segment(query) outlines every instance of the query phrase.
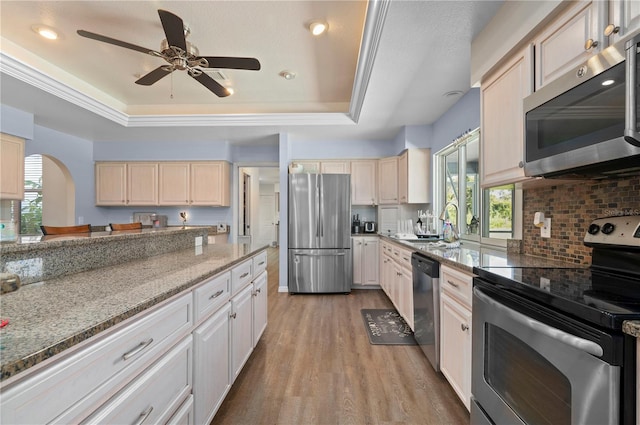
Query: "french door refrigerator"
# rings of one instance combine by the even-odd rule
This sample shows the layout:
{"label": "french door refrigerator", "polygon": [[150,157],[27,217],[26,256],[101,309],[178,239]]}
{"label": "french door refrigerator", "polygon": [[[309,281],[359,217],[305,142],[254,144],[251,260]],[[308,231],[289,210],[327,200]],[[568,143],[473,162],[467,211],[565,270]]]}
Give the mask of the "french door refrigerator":
{"label": "french door refrigerator", "polygon": [[353,282],[350,226],[351,206],[351,196],[350,175],[336,174],[290,174],[289,179],[288,226],[288,288],[290,293],[349,293]]}

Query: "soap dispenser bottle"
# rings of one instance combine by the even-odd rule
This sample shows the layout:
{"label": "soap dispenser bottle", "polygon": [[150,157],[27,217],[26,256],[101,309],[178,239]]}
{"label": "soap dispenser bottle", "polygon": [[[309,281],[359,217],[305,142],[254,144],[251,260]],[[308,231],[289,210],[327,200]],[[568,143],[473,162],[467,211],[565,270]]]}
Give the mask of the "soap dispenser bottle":
{"label": "soap dispenser bottle", "polygon": [[452,226],[449,220],[448,220],[444,222],[443,231],[443,240],[446,242],[453,242],[454,240],[454,235]]}

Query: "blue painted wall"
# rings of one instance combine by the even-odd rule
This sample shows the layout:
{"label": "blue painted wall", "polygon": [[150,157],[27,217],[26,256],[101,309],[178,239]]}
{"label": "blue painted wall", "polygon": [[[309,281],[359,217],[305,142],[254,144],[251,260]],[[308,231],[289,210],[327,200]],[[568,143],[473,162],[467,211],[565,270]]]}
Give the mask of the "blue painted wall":
{"label": "blue painted wall", "polygon": [[468,92],[435,122],[432,126],[431,146],[433,154],[448,145],[465,132],[480,127],[480,88],[471,88]]}

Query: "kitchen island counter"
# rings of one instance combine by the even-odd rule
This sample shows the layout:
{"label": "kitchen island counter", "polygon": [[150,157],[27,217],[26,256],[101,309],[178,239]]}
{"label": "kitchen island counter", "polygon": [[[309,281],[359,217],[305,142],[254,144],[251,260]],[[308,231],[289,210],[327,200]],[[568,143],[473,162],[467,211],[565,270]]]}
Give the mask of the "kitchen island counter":
{"label": "kitchen island counter", "polygon": [[0,296],[1,309],[0,314],[3,320],[9,320],[9,324],[0,330],[0,349],[1,381],[5,380],[117,324],[186,290],[208,278],[241,262],[267,247],[238,244],[214,244],[180,250],[164,254],[50,279],[24,286],[17,291]]}

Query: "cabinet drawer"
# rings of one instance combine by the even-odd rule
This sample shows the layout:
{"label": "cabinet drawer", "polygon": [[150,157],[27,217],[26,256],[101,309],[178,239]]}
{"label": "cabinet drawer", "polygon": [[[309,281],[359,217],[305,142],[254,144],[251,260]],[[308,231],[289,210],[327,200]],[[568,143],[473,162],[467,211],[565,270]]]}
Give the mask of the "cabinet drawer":
{"label": "cabinet drawer", "polygon": [[441,268],[441,284],[442,290],[457,299],[470,309],[472,304],[472,284],[473,276],[452,268],[443,265]]}
{"label": "cabinet drawer", "polygon": [[36,423],[48,423],[54,420],[60,423],[77,422],[78,417],[92,410],[97,400],[103,400],[118,390],[130,376],[134,375],[146,367],[163,351],[188,332],[192,325],[192,295],[188,293],[156,310],[106,336],[98,335],[95,342],[60,360],[50,367],[34,374],[3,391],[0,409],[0,422],[13,424]]}
{"label": "cabinet drawer", "polygon": [[393,245],[392,252],[392,257],[402,266],[411,270],[412,268],[411,262],[411,258],[412,252],[398,247]]}
{"label": "cabinet drawer", "polygon": [[214,312],[222,305],[230,299],[230,291],[231,273],[227,272],[210,279],[194,290],[194,321],[198,322]]}
{"label": "cabinet drawer", "polygon": [[245,286],[250,283],[253,277],[252,272],[252,265],[253,267],[252,259],[249,259],[237,266],[232,269],[231,274],[231,285],[232,289],[231,291],[232,295],[235,294]]}
{"label": "cabinet drawer", "polygon": [[192,360],[192,339],[190,335],[168,353],[157,361],[153,366],[127,386],[83,423],[88,424],[129,424],[146,422],[150,424],[166,423],[191,393]]}
{"label": "cabinet drawer", "polygon": [[266,271],[267,263],[267,255],[266,251],[263,251],[253,257],[253,276],[256,277],[260,275],[265,269]]}

